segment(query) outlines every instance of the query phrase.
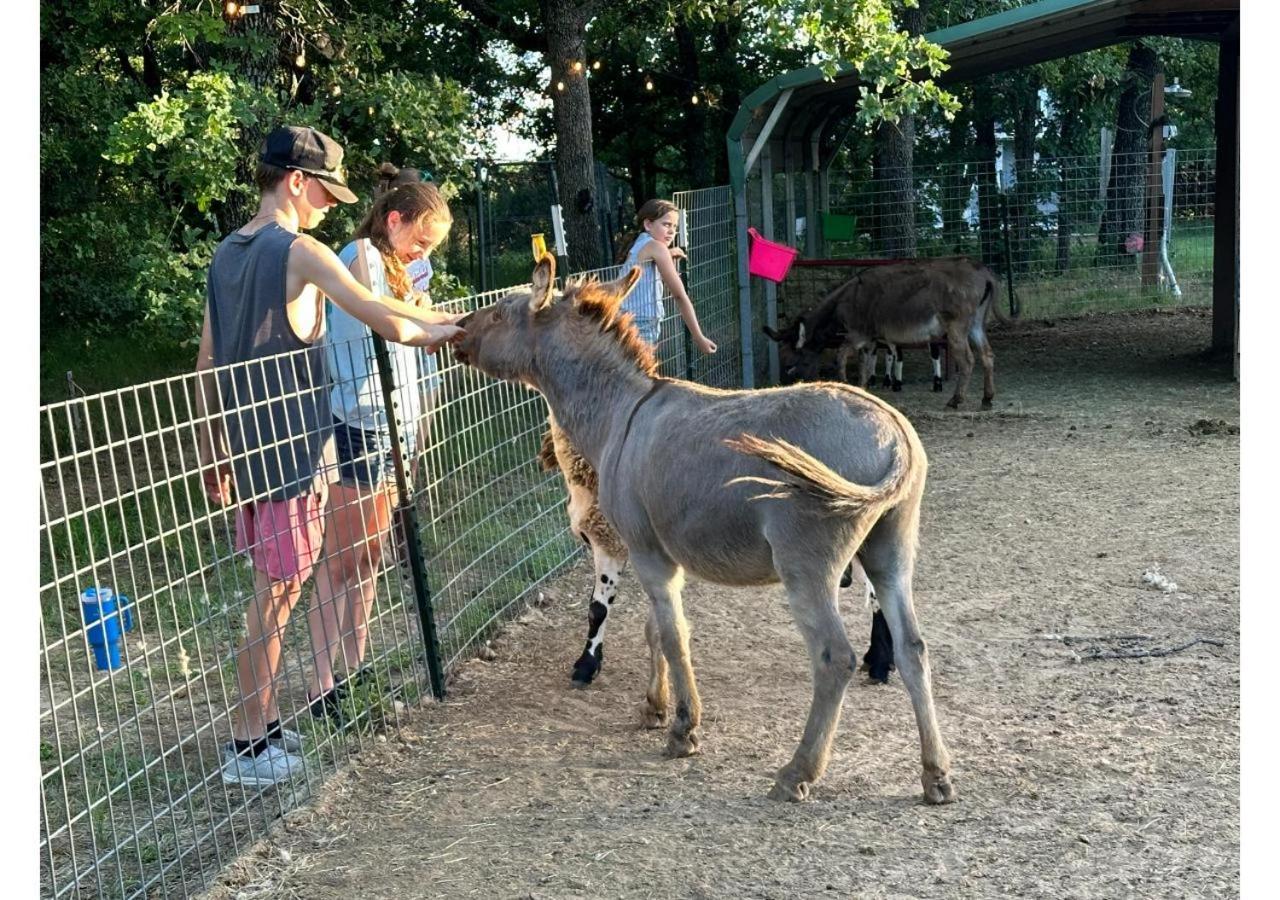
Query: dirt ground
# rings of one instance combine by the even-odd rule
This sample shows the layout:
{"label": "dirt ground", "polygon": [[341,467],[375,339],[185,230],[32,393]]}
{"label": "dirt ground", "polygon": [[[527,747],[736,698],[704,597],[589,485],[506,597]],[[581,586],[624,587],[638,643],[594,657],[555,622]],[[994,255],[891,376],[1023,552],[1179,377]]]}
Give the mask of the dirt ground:
{"label": "dirt ground", "polygon": [[[922,805],[916,728],[897,673],[885,687],[855,681],[847,697],[831,768],[804,805],[770,803],[764,793],[798,741],[811,690],[807,662],[779,589],[731,590],[691,580],[684,597],[704,710],[702,756],[673,762],[662,758],[663,734],[640,729],[638,711],[646,675],[643,597],[628,577],[608,630],[605,670],[588,690],[573,689],[567,676],[584,638],[589,568],[578,566],[493,643],[494,657],[460,666],[446,702],[417,711],[408,729],[373,748],[224,874],[211,897],[637,897],[1224,897],[1238,894],[1239,394],[1228,370],[1201,360],[1211,325],[1206,311],[1181,311],[1024,323],[993,333],[999,394],[994,413],[942,413],[943,396],[929,392],[927,355],[908,354],[906,390],[889,398],[911,415],[931,458],[915,598],[931,653],[939,720],[953,757],[959,802],[939,809]],[[860,653],[870,630],[860,591],[849,590],[841,606]],[[1198,639],[1208,640],[1167,656],[1092,660],[1091,654],[1167,650]],[[1159,572],[1177,587],[1144,584],[1143,574]]]}

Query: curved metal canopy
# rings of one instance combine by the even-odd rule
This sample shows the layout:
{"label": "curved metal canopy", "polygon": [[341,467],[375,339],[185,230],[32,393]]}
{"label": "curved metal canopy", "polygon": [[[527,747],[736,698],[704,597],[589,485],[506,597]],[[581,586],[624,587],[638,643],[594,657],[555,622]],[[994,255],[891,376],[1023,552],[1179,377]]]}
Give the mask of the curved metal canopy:
{"label": "curved metal canopy", "polygon": [[[1009,11],[927,34],[927,38],[948,50],[950,69],[939,79],[944,83],[953,83],[1090,50],[1142,36],[1155,35],[1217,40],[1239,19],[1239,0],[1041,0]],[[817,65],[788,72],[769,80],[745,98],[728,131],[731,181],[738,187],[755,161],[764,138],[781,151],[789,141],[803,145],[811,141],[813,129],[852,112],[858,99],[859,75],[853,67],[843,63],[830,81]]]}

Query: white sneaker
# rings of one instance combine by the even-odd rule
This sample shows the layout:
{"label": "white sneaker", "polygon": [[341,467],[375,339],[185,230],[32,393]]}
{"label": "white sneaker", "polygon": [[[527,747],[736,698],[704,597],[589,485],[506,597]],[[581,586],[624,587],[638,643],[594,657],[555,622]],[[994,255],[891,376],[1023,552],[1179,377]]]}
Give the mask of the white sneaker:
{"label": "white sneaker", "polygon": [[272,745],[277,747],[289,754],[295,754],[303,752],[303,739],[301,734],[295,731],[285,728],[280,728],[280,737],[276,738],[268,737],[268,742]]}
{"label": "white sneaker", "polygon": [[233,743],[224,746],[223,754],[224,762],[221,771],[224,783],[260,787],[271,786],[288,780],[302,771],[304,763],[302,758],[288,753],[275,744],[269,744],[266,750],[255,757],[237,754]]}

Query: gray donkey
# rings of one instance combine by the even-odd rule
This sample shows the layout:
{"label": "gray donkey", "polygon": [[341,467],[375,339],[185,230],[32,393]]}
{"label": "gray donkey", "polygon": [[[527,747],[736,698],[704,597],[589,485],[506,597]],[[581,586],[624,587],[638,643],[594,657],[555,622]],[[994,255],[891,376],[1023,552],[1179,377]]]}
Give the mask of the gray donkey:
{"label": "gray donkey", "polygon": [[[553,417],[549,415],[548,430],[544,434],[538,458],[545,471],[561,471],[568,491],[567,510],[571,532],[580,537],[592,552],[594,568],[593,587],[588,612],[588,632],[585,647],[571,669],[574,685],[588,686],[603,667],[605,626],[617,598],[619,579],[629,557],[625,545],[598,507],[598,477],[591,464],[578,453]],[[840,588],[848,588],[855,582],[855,568],[864,583],[866,604],[873,607],[871,641],[862,665],[871,683],[885,684],[894,666],[892,643],[887,623],[876,602],[874,589],[855,557],[846,568],[840,582]],[[661,656],[661,650],[656,641],[656,625],[651,616],[646,631],[653,659]],[[646,716],[646,724],[658,728],[663,721]]]}
{"label": "gray donkey", "polygon": [[814,694],[800,745],[776,776],[770,798],[802,801],[826,769],[844,695],[857,663],[837,609],[837,584],[855,551],[873,583],[893,637],[895,662],[911,698],[921,740],[923,797],[932,804],[954,800],[950,761],[936,722],[927,652],[912,606],[912,585],[919,517],[927,466],[925,452],[906,417],[876,397],[845,384],[813,383],[760,391],[727,391],[657,377],[653,355],[619,307],[641,273],[634,268],[617,282],[571,281],[559,298],[554,289],[554,259],[544,255],[535,268],[530,291],[516,291],[463,320],[466,335],[453,350],[457,359],[497,378],[525,384],[543,394],[559,426],[599,474],[599,507],[624,541],[637,577],[650,599],[656,653],[647,707],[657,718],[666,715],[666,668],[675,702],[666,751],[670,757],[686,757],[699,751],[701,706],[689,654],[689,635],[680,597],[685,572],[718,584],[748,586],[781,582],[810,655]]}

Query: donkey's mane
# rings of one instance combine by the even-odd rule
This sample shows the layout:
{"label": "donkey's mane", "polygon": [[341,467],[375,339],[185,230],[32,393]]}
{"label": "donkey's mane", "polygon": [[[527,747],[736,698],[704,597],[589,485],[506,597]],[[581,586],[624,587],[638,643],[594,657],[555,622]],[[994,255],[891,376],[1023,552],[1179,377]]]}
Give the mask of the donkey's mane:
{"label": "donkey's mane", "polygon": [[621,312],[622,296],[610,290],[594,276],[567,280],[562,296],[564,301],[572,303],[574,309],[599,323],[602,332],[613,336],[624,355],[636,363],[647,376],[657,375],[657,363],[652,346],[641,338],[630,313]]}

